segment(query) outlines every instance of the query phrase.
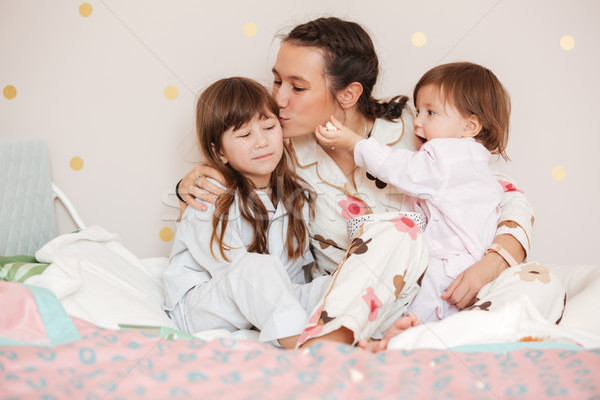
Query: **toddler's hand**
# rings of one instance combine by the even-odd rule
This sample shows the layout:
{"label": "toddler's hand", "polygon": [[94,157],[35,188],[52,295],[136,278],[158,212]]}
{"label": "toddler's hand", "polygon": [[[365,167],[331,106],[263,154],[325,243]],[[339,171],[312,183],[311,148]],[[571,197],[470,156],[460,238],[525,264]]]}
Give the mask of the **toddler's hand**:
{"label": "toddler's hand", "polygon": [[441,297],[441,299],[455,305],[460,309],[471,306],[478,300],[477,295],[480,289],[487,284],[497,278],[502,271],[502,268],[490,262],[488,257],[481,258],[481,260],[474,264],[458,275],[456,279],[452,282]]}
{"label": "toddler's hand", "polygon": [[315,135],[318,142],[325,148],[338,148],[346,150],[353,150],[356,143],[362,138],[351,130],[339,122],[335,117],[331,116],[330,120],[325,127],[321,125],[318,125],[315,130]]}

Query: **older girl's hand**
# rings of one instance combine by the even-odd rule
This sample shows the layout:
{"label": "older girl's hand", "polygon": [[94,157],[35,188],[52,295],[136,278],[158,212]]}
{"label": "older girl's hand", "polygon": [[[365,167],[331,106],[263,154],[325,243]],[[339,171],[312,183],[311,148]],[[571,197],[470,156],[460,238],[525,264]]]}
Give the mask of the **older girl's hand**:
{"label": "older girl's hand", "polygon": [[180,202],[180,206],[182,213],[188,205],[189,205],[201,211],[205,211],[208,207],[201,202],[196,201],[195,198],[214,204],[216,199],[224,190],[207,180],[206,177],[209,177],[225,185],[225,181],[222,175],[215,169],[204,163],[197,166],[184,177],[179,184],[178,189],[178,194],[185,202]]}

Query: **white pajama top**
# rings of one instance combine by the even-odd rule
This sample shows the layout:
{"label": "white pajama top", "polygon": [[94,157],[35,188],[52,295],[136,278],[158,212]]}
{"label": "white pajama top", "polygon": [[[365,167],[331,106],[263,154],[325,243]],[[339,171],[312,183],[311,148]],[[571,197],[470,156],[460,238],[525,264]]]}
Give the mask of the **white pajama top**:
{"label": "white pajama top", "polygon": [[[232,248],[225,252],[229,261],[224,260],[216,243],[213,243],[214,258],[209,245],[212,232],[212,217],[214,210],[214,205],[210,205],[206,211],[200,211],[191,207],[187,207],[177,229],[170,257],[170,264],[164,275],[165,299],[164,309],[171,312],[175,306],[188,291],[197,285],[205,283],[215,276],[225,271],[248,253],[247,248],[251,244],[253,236],[253,227],[240,216],[238,196],[229,210],[229,219],[223,242]],[[313,262],[313,258],[307,245],[303,256],[295,260],[288,260],[285,246],[288,223],[286,211],[281,202],[275,207],[265,192],[256,191],[268,211],[270,222],[267,235],[269,254],[280,261],[292,283],[302,284],[306,282],[302,267]],[[304,218],[308,219],[308,205],[303,210]]]}

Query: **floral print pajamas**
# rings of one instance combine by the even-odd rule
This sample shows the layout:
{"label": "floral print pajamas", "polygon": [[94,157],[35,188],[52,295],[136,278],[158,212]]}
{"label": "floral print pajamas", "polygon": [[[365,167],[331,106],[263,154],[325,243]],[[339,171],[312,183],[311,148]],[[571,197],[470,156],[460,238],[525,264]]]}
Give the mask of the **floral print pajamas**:
{"label": "floral print pajamas", "polygon": [[377,219],[363,224],[362,233],[352,241],[344,259],[334,273],[328,292],[310,315],[309,322],[301,336],[298,345],[313,337],[325,335],[344,326],[353,332],[355,341],[380,336],[391,323],[402,315],[419,289],[418,283],[424,274],[428,260],[428,248],[423,233],[415,223],[401,213],[388,213],[381,215],[376,215]]}
{"label": "floral print pajamas", "polygon": [[[357,331],[356,340],[368,336],[369,332],[383,331],[414,297],[418,288],[417,282],[427,264],[420,256],[428,252],[428,247],[421,233],[416,240],[410,239],[408,233],[394,232],[394,239],[385,235],[380,238],[376,232],[390,231],[395,228],[388,223],[386,228],[376,226],[385,222],[373,222],[364,225],[364,231],[360,238],[369,249],[363,253],[358,242],[352,245],[347,235],[346,224],[349,219],[362,215],[404,211],[403,197],[400,191],[370,174],[362,168],[357,168],[347,177],[318,144],[312,134],[291,139],[288,145],[299,174],[317,193],[315,218],[310,223],[312,250],[317,263],[312,276],[336,273],[323,301],[310,313],[309,322],[302,335],[302,341],[330,332],[341,326],[349,325]],[[533,213],[525,195],[505,176],[499,173],[495,167],[491,166],[492,171],[503,187],[504,193],[500,208],[501,213],[496,234],[510,234],[520,242],[525,250],[529,252]],[[371,135],[392,148],[404,148],[416,150],[417,142],[413,132],[411,113],[408,109],[399,120],[393,122],[376,118]],[[510,275],[518,269],[511,268],[504,272],[499,278],[481,290],[479,306],[488,301],[493,304],[502,301],[501,296],[488,300],[506,278],[506,286],[515,285],[514,291],[529,290],[521,285],[530,281],[516,280],[520,275]],[[564,290],[550,285],[546,285],[541,291],[564,305]],[[388,265],[381,265],[387,260],[394,260]],[[395,297],[399,287],[398,302]],[[485,298],[484,289],[489,291]],[[359,316],[352,316],[356,310]]]}

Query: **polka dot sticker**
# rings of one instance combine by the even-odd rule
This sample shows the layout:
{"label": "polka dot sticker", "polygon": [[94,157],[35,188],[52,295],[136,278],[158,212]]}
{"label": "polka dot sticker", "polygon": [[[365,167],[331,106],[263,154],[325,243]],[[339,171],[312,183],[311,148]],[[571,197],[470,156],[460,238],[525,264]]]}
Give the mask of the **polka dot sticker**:
{"label": "polka dot sticker", "polygon": [[256,35],[258,29],[256,24],[252,22],[247,22],[243,27],[243,31],[244,35],[248,37],[252,37]]}
{"label": "polka dot sticker", "polygon": [[172,229],[166,227],[161,229],[159,235],[162,241],[168,242],[172,240],[174,236],[174,233]]}
{"label": "polka dot sticker", "polygon": [[563,50],[568,51],[572,50],[573,49],[575,45],[575,41],[573,37],[568,35],[564,35],[560,40],[560,46]]}
{"label": "polka dot sticker", "polygon": [[167,86],[164,90],[164,95],[167,99],[172,100],[176,99],[178,96],[178,91],[177,87],[173,86]]}
{"label": "polka dot sticker", "polygon": [[70,161],[70,167],[75,171],[79,171],[83,168],[84,164],[83,160],[79,157],[75,156],[77,157],[73,157]]}
{"label": "polka dot sticker", "polygon": [[426,35],[422,32],[416,32],[412,34],[411,39],[411,43],[416,47],[421,47],[425,45],[427,41],[427,39]]}
{"label": "polka dot sticker", "polygon": [[6,85],[3,90],[3,94],[5,98],[10,100],[15,98],[17,94],[17,91],[15,87],[11,85]]}
{"label": "polka dot sticker", "polygon": [[88,17],[92,14],[93,10],[93,8],[91,4],[87,3],[82,3],[79,8],[79,14],[84,17]]}
{"label": "polka dot sticker", "polygon": [[565,168],[561,166],[556,166],[558,167],[553,168],[552,173],[552,178],[556,181],[561,181],[565,179],[566,177],[566,172]]}

